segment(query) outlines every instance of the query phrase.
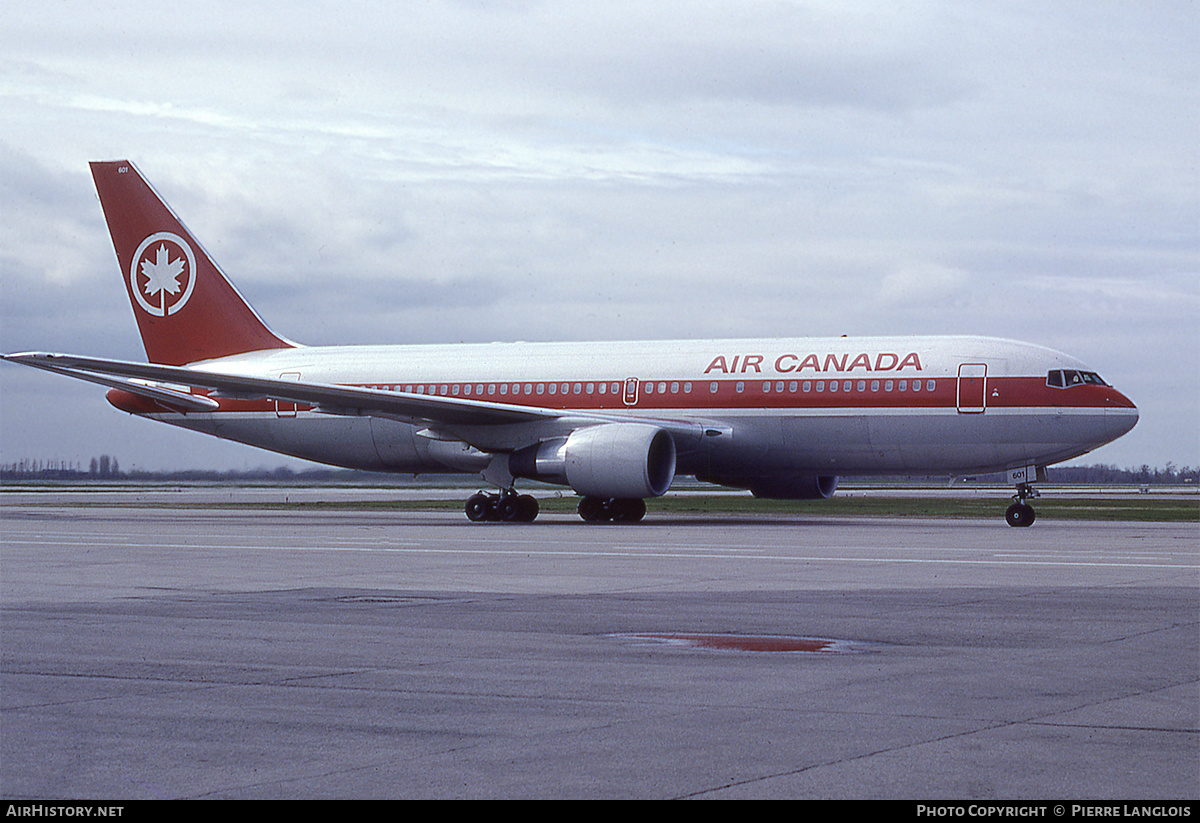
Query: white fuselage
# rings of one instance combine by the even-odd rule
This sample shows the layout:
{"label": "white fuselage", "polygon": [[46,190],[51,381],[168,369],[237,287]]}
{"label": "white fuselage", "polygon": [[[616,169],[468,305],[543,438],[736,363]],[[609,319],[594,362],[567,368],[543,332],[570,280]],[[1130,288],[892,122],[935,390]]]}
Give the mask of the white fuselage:
{"label": "white fuselage", "polygon": [[752,478],[893,473],[972,473],[1054,463],[1086,453],[1130,430],[1138,411],[1119,391],[1102,384],[1051,387],[1047,375],[1054,370],[1086,372],[1083,363],[1056,351],[1016,341],[965,337],[818,338],[579,343],[504,343],[449,345],[302,347],[248,353],[191,364],[210,372],[361,387],[555,410],[560,418],[518,426],[422,426],[378,416],[337,416],[273,400],[220,400],[220,409],[201,413],[145,413],[164,422],[322,463],[373,470],[419,473],[478,469],[446,444],[460,439],[489,452],[511,451],[573,431],[589,414],[675,422],[694,430],[694,437],[678,437],[678,472],[733,486],[752,486]]}

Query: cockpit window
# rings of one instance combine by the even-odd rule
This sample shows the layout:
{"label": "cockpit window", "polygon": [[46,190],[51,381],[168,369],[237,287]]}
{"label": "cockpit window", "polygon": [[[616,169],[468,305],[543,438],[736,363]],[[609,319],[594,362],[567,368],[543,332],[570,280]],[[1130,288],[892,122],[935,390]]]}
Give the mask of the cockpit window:
{"label": "cockpit window", "polygon": [[1097,373],[1074,370],[1050,370],[1047,377],[1047,385],[1056,388],[1069,388],[1082,385],[1099,385],[1104,386],[1108,385]]}

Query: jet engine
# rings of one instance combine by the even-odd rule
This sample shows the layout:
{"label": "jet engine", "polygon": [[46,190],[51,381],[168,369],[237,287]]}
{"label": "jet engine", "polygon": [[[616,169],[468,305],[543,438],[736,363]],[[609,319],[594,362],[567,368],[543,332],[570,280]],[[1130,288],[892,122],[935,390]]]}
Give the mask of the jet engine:
{"label": "jet engine", "polygon": [[651,425],[636,423],[607,423],[576,430],[566,437],[546,441],[514,452],[509,459],[509,469],[513,476],[565,484],[581,495],[606,499],[619,498],[625,499],[655,497],[665,493],[673,482],[676,466],[676,451],[673,439],[667,431]]}

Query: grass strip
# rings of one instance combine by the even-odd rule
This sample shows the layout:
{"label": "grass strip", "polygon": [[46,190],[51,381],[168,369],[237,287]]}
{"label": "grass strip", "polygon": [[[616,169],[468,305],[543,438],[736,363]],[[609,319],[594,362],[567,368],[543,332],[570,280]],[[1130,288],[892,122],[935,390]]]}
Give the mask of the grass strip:
{"label": "grass strip", "polygon": [[[827,500],[805,501],[766,500],[734,495],[668,496],[647,501],[647,514],[695,514],[700,515],[801,517],[824,516],[954,519],[984,519],[1002,516],[1009,501],[995,497],[977,498],[836,496]],[[1084,520],[1150,522],[1200,522],[1200,499],[1060,498],[1048,496],[1032,501],[1039,520]],[[462,511],[462,500],[404,500],[400,491],[396,500],[332,501],[229,501],[194,503],[182,502],[123,502],[113,501],[19,504],[23,507],[195,509],[309,511]],[[565,496],[539,498],[542,513],[575,513],[580,498]]]}

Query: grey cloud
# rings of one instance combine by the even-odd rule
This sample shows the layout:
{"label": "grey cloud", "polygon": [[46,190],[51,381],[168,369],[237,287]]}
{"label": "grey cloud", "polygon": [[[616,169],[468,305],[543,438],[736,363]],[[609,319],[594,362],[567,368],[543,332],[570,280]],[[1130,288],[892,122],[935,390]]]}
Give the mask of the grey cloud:
{"label": "grey cloud", "polygon": [[[1024,338],[1073,352],[1131,391],[1153,413],[1098,460],[1200,462],[1193,439],[1179,437],[1181,422],[1200,414],[1195,396],[1172,412],[1167,385],[1145,366],[1144,349],[1195,350],[1197,248],[1195,11],[1190,4],[958,4],[677,4],[429,3],[402,9],[346,3],[332,20],[323,4],[182,8],[133,4],[118,26],[105,9],[82,6],[71,16],[46,15],[42,5],[16,0],[0,33],[0,94],[7,146],[0,146],[0,341],[6,349],[49,348],[140,357],[136,334],[86,167],[87,159],[129,155],[167,198],[268,321],[283,334],[311,343],[969,332]],[[0,366],[6,414],[30,404],[10,367]],[[122,419],[100,402],[96,420]],[[25,447],[6,435],[2,450]]]}

